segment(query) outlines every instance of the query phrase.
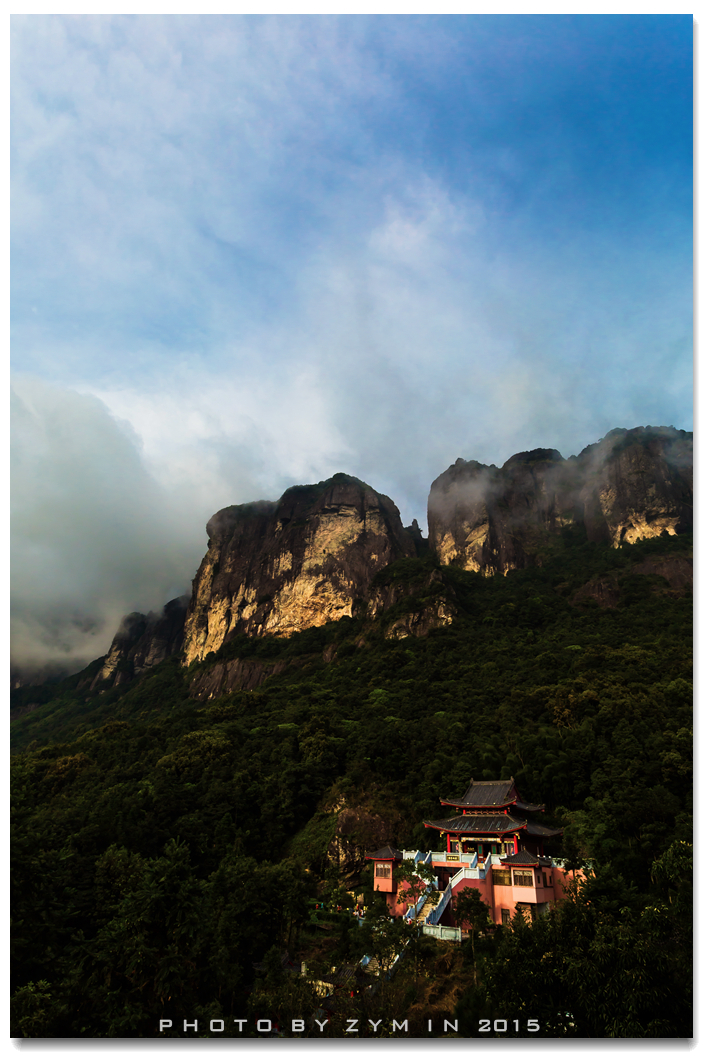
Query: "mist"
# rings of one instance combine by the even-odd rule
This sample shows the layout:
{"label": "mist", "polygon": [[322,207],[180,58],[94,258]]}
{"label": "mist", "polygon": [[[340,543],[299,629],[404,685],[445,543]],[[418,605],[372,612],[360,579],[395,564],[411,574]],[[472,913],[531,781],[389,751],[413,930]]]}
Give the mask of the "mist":
{"label": "mist", "polygon": [[138,440],[126,424],[118,424],[98,399],[27,378],[15,380],[12,390],[11,509],[12,666],[14,670],[58,672],[77,669],[106,651],[124,613],[160,609],[167,600],[188,591],[203,548],[204,530],[197,513],[178,505],[174,496],[157,483],[145,468]]}

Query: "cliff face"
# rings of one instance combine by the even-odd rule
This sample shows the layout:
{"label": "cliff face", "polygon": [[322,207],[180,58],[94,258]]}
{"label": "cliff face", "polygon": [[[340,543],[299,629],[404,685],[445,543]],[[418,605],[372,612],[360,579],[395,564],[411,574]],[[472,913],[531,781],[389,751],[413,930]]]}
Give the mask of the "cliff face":
{"label": "cliff face", "polygon": [[[655,591],[671,596],[682,596],[693,589],[694,580],[692,556],[653,556],[638,564],[632,565],[629,575],[654,576],[665,584],[658,587]],[[616,607],[622,598],[621,574],[616,571],[591,579],[573,594],[570,601],[572,605],[578,605],[589,599],[595,600],[602,607]]]}
{"label": "cliff face", "polygon": [[288,489],[277,503],[267,502],[229,507],[217,513],[208,524],[209,547],[196,576],[185,626],[184,649],[186,665],[218,649],[228,636],[275,634],[286,635],[352,614],[355,603],[363,598],[375,574],[394,560],[415,555],[415,542],[402,526],[397,508],[392,501],[358,480],[342,474],[313,486],[301,486]]}
{"label": "cliff face", "polygon": [[578,458],[583,483],[581,493],[584,509],[584,520],[590,540],[603,540],[617,547],[623,543],[658,536],[663,532],[675,534],[691,530],[693,522],[693,434],[668,428],[637,428],[631,431],[613,430],[599,443],[584,450]]}
{"label": "cliff face", "polygon": [[500,468],[459,460],[432,484],[428,502],[429,546],[436,551],[442,564],[455,563],[464,569],[494,574],[534,564],[551,536],[563,527],[584,526],[589,540],[608,542],[615,547],[664,532],[676,534],[692,527],[692,435],[672,428],[637,428],[633,430],[614,430],[598,443],[585,449],[579,456],[566,460],[555,450],[539,450],[515,455]]}
{"label": "cliff face", "polygon": [[530,552],[535,551],[543,538],[574,521],[574,499],[567,485],[563,457],[555,450],[536,450],[515,455],[500,469],[460,459],[432,484],[428,502],[429,543],[442,564],[457,563],[464,569],[494,574],[525,565]]}
{"label": "cliff face", "polygon": [[425,636],[433,629],[451,624],[458,611],[454,590],[446,582],[439,570],[435,569],[428,572],[419,572],[407,581],[372,585],[367,595],[365,617],[373,620],[386,615],[384,636],[389,639],[403,639],[409,636]]}
{"label": "cliff face", "polygon": [[[209,547],[194,580],[192,597],[171,601],[160,615],[126,615],[97,676],[86,679],[92,689],[106,682],[115,686],[183,649],[185,664],[203,659],[234,635],[286,635],[355,614],[381,620],[383,635],[394,639],[427,634],[431,629],[452,623],[459,609],[454,591],[440,570],[422,564],[380,573],[397,559],[422,557],[431,548],[441,563],[493,575],[539,563],[554,536],[565,527],[580,527],[590,540],[618,546],[664,533],[676,534],[692,528],[692,435],[672,428],[615,430],[567,461],[554,449],[541,449],[514,455],[500,468],[460,459],[432,484],[428,502],[429,542],[424,542],[416,523],[404,529],[394,502],[357,479],[341,474],[315,485],[291,487],[276,503],[264,501],[221,509],[208,523]],[[209,699],[231,688],[255,688],[275,669],[268,663],[231,659],[196,677],[194,696]],[[585,587],[583,593],[610,607],[620,598],[616,578]],[[690,570],[653,571],[669,582],[670,591],[684,591]]]}
{"label": "cliff face", "polygon": [[119,685],[144,670],[157,665],[168,657],[179,653],[182,647],[185,618],[189,597],[183,596],[168,602],[161,613],[151,612],[147,615],[134,612],[123,618],[120,628],[113,639],[110,649],[100,670],[90,684],[91,689],[106,681],[113,685]]}

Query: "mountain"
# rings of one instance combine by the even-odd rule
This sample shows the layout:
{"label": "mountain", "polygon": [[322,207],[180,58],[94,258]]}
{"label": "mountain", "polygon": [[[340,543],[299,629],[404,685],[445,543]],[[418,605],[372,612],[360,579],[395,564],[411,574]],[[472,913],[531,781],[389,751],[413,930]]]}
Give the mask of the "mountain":
{"label": "mountain", "polygon": [[91,690],[105,681],[118,685],[129,680],[144,670],[156,666],[166,658],[178,654],[182,649],[185,614],[190,597],[182,596],[167,603],[160,614],[152,612],[146,615],[135,612],[124,617],[118,631],[113,639],[109,652],[90,684]]}
{"label": "mountain", "polygon": [[554,449],[539,449],[514,455],[500,468],[460,459],[432,483],[428,504],[429,544],[443,564],[455,564],[464,569],[494,575],[540,563],[542,555],[556,534],[566,528],[583,529],[589,541],[608,543],[614,547],[666,533],[679,534],[692,528],[692,434],[672,428],[638,428],[631,430],[616,429],[577,456],[566,460]]}
{"label": "mountain", "polygon": [[215,514],[208,524],[208,550],[195,577],[191,601],[185,623],[184,658],[186,665],[220,648],[227,637],[238,635],[286,635],[352,615],[356,604],[363,599],[375,575],[392,561],[417,554],[413,538],[402,526],[398,510],[391,500],[352,476],[338,475],[312,486],[298,486],[288,489],[277,503],[266,502],[228,507]]}
{"label": "mountain", "polygon": [[[320,483],[290,487],[277,502],[263,501],[227,507],[217,512],[207,524],[208,548],[195,577],[191,596],[167,603],[162,615],[126,615],[98,672],[91,677],[92,687],[118,684],[182,651],[185,665],[200,662],[240,637],[288,636],[347,617],[385,618],[384,635],[392,640],[422,634],[451,623],[457,615],[456,593],[442,569],[448,566],[489,576],[540,565],[561,544],[563,530],[582,535],[585,540],[616,547],[665,534],[683,534],[692,528],[692,434],[672,428],[639,427],[631,430],[617,429],[567,461],[553,448],[514,454],[501,468],[460,459],[433,482],[428,499],[429,542],[423,539],[416,522],[404,529],[393,501],[352,476],[340,473]],[[193,694],[209,698],[230,688],[255,688],[277,668],[242,658],[239,652],[199,678]],[[652,557],[647,571],[680,588],[692,583],[692,560],[682,557],[673,560]],[[582,586],[580,596],[608,605],[618,600],[617,577]],[[392,564],[425,556],[437,561],[411,568],[402,578]]]}
{"label": "mountain", "polygon": [[[465,570],[465,556],[440,557],[414,528],[403,530],[392,502],[347,475],[287,492],[280,501],[227,509],[210,521],[210,543],[190,600],[173,601],[162,615],[128,615],[107,656],[63,681],[12,692],[13,1028],[22,1037],[155,1037],[164,1018],[178,1037],[185,1021],[226,1022],[223,1037],[255,1036],[258,1019],[311,1021],[321,1002],[308,979],[282,974],[279,955],[324,981],[369,955],[378,964],[394,952],[385,903],[377,913],[366,854],[387,845],[409,852],[435,845],[422,821],[437,819],[439,800],[453,800],[473,782],[512,778],[525,801],[544,805],[546,826],[563,832],[562,856],[570,868],[589,863],[594,874],[548,917],[520,916],[475,938],[475,947],[413,937],[393,977],[357,998],[340,993],[330,999],[328,1037],[343,1037],[347,1015],[367,1021],[409,1017],[411,1036],[442,1036],[440,1016],[460,1020],[462,1036],[479,1038],[481,1025],[523,1010],[552,1037],[690,1037],[692,1015],[692,629],[689,435],[620,431],[603,461],[603,443],[566,462],[551,450],[514,457],[502,470],[504,489],[484,498],[484,520],[494,528],[493,563]],[[363,892],[368,919],[361,929],[349,911]],[[195,651],[187,667],[179,643],[189,628]],[[484,576],[505,567],[508,548],[514,565],[504,577]],[[458,502],[443,517],[459,529]],[[551,487],[560,474],[570,490]]]}

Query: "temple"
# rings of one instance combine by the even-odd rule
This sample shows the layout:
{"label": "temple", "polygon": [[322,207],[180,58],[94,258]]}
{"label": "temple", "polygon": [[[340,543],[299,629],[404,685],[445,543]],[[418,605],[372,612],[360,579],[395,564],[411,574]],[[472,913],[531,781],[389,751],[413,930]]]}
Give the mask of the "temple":
{"label": "temple", "polygon": [[510,780],[471,782],[469,789],[461,799],[440,799],[440,804],[462,811],[459,815],[447,819],[423,822],[426,828],[436,829],[446,840],[446,850],[449,862],[452,855],[477,853],[481,861],[488,853],[505,856],[526,852],[539,856],[544,854],[544,841],[562,835],[562,829],[549,829],[533,820],[533,815],[544,811],[543,805],[525,803],[520,799],[514,780]]}
{"label": "temple", "polygon": [[[514,779],[505,780],[473,781],[462,798],[440,799],[440,804],[457,811],[453,817],[423,822],[426,828],[435,830],[442,844],[438,852],[400,851],[388,846],[365,856],[374,863],[374,887],[384,894],[391,914],[412,917],[416,913],[425,933],[447,938],[461,938],[461,928],[454,922],[451,898],[467,886],[477,889],[488,906],[494,924],[508,925],[518,909],[531,916],[538,915],[563,896],[566,887],[578,873],[567,872],[562,861],[551,855],[550,848],[564,830],[545,826],[535,818],[544,811],[544,806],[525,802],[518,793]],[[417,910],[404,899],[404,887],[395,877],[397,867],[405,858],[434,871],[434,886],[439,892],[439,903],[421,902]]]}

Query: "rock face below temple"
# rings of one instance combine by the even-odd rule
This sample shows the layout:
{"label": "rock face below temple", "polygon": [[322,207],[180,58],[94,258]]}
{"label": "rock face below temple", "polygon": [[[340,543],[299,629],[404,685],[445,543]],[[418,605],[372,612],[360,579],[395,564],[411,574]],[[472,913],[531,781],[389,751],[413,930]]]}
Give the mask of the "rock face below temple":
{"label": "rock face below temple", "polygon": [[228,638],[237,635],[289,634],[352,615],[355,607],[364,597],[375,574],[394,560],[417,554],[412,536],[402,526],[398,510],[391,500],[355,478],[340,474],[316,485],[291,487],[277,502],[260,502],[229,507],[218,512],[208,523],[209,546],[195,579],[185,627],[184,648],[185,664],[202,659],[211,651],[217,651]]}
{"label": "rock face below temple", "polygon": [[606,542],[615,547],[644,538],[687,531],[692,527],[692,434],[670,428],[637,428],[630,430],[616,429],[576,457],[565,460],[557,450],[541,449],[515,455],[500,468],[460,459],[433,482],[428,501],[429,544],[443,564],[454,563],[466,569],[494,575],[538,563],[540,555],[554,533],[565,527],[584,526],[589,540]]}
{"label": "rock face below temple", "polygon": [[119,685],[144,670],[157,665],[166,658],[179,653],[182,647],[185,618],[189,597],[183,596],[168,602],[160,613],[152,612],[146,615],[135,612],[124,617],[102,666],[90,685],[91,689],[105,682],[111,685]]}

